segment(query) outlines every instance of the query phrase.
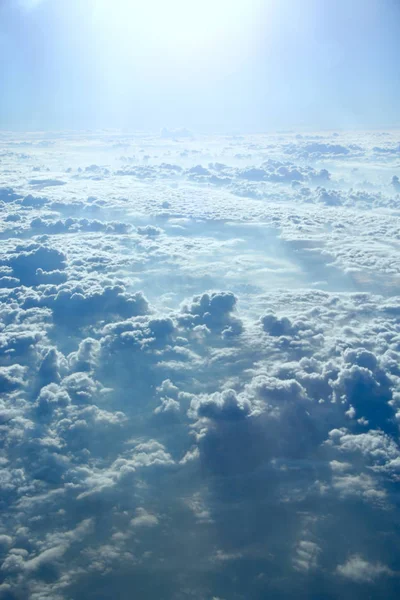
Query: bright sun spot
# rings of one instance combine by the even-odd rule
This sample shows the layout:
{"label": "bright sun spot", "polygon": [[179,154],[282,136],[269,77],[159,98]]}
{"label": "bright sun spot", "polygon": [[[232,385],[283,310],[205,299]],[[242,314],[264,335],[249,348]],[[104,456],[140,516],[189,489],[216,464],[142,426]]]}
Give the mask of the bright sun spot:
{"label": "bright sun spot", "polygon": [[246,27],[246,22],[248,28],[259,0],[176,0],[93,0],[93,11],[96,19],[108,33],[108,39],[114,44],[118,44],[129,50],[150,48],[154,51],[166,51],[175,58],[179,53],[185,53],[187,57],[201,53],[219,50],[223,52],[229,51],[229,45],[239,38]]}

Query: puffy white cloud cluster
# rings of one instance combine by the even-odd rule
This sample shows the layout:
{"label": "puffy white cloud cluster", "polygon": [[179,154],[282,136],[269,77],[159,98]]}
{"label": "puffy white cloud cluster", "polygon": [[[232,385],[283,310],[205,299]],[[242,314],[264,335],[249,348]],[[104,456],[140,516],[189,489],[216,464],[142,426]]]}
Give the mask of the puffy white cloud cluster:
{"label": "puffy white cloud cluster", "polygon": [[[398,210],[396,134],[345,134],[194,138],[189,132],[164,130],[160,136],[62,135],[48,140],[1,136],[0,325],[0,598],[7,600],[80,600],[117,597],[226,599],[299,598],[397,598],[400,591],[398,511],[400,392],[400,279]],[[24,155],[13,151],[25,140]]]}

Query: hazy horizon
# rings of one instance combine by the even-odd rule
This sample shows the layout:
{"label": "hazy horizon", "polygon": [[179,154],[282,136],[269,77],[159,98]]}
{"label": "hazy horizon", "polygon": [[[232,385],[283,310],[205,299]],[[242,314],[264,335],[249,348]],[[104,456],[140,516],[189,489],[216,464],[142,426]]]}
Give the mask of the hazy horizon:
{"label": "hazy horizon", "polygon": [[133,0],[71,0],[67,3],[56,0],[3,0],[0,6],[1,81],[0,126],[39,129],[131,128],[156,131],[165,126],[171,128],[184,127],[209,133],[239,129],[248,132],[293,128],[342,129],[400,126],[395,100],[400,90],[400,79],[396,65],[400,27],[400,5],[392,0],[318,2],[314,0],[251,0],[219,1],[149,0],[146,4]]}

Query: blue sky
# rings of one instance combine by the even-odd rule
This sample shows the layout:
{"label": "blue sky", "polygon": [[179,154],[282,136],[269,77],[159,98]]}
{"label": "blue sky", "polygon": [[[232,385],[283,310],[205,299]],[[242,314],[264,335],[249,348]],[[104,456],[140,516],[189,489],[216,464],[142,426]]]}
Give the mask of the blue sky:
{"label": "blue sky", "polygon": [[190,2],[183,18],[179,18],[180,3],[153,0],[147,12],[139,2],[124,0],[71,0],[67,3],[59,0],[3,0],[0,4],[0,86],[0,127],[7,129],[76,129],[98,127],[119,127],[142,130],[158,130],[161,126],[191,128],[201,131],[258,131],[293,128],[306,129],[331,128],[336,129],[388,127],[399,125],[396,97],[399,91],[398,51],[400,5],[392,0],[364,0],[320,2],[316,0],[255,0],[232,3]]}

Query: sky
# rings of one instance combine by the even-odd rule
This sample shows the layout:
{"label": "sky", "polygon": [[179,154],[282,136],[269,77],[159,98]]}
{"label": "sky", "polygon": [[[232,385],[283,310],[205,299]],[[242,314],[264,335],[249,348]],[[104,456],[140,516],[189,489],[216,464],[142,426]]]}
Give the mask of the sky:
{"label": "sky", "polygon": [[212,1],[179,0],[142,2],[131,0],[0,0],[0,83],[2,92],[0,102],[0,127],[7,129],[51,129],[118,128],[156,131],[163,127],[185,127],[202,132],[263,131],[286,129],[343,129],[399,126],[395,100],[399,95],[400,77],[398,69],[400,6],[395,0],[365,0],[321,2],[314,0],[258,0]]}
{"label": "sky", "polygon": [[294,600],[399,600],[400,594],[400,152],[398,56],[399,3],[391,1],[265,0],[0,0],[0,600]]}

